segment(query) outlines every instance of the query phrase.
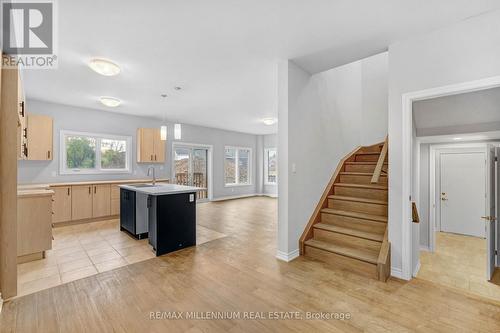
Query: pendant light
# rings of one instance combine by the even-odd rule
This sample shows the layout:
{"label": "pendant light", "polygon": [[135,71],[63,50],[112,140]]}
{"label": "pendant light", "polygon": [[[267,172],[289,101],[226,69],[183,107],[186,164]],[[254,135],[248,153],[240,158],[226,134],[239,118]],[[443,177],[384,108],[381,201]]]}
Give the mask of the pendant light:
{"label": "pendant light", "polygon": [[[164,108],[163,113],[163,120],[162,124],[160,128],[160,138],[162,141],[166,141],[167,139],[167,128],[165,118],[166,118],[165,115],[166,112]],[[160,95],[164,98],[165,98],[168,96],[165,94]]]}
{"label": "pendant light", "polygon": [[177,123],[174,126],[174,136],[175,140],[181,140],[182,135],[182,131],[181,124]]}

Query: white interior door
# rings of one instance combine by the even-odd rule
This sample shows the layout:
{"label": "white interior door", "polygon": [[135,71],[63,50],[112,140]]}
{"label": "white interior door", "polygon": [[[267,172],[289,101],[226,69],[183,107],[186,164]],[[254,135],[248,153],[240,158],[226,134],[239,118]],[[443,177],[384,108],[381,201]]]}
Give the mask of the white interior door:
{"label": "white interior door", "polygon": [[485,238],[485,233],[484,222],[480,217],[484,215],[485,207],[486,178],[485,176],[485,154],[481,152],[446,153],[442,152],[440,156],[440,219],[441,231],[480,237]]}
{"label": "white interior door", "polygon": [[500,161],[499,163],[500,157],[500,147],[497,147],[495,156],[496,166],[496,192],[495,190],[496,196],[496,218],[495,222],[496,236],[496,244],[497,242],[496,251],[496,266],[500,268],[500,255],[497,254],[500,252]]}
{"label": "white interior door", "polygon": [[486,207],[486,214],[483,218],[486,225],[487,253],[487,278],[490,280],[494,272],[496,260],[495,250],[496,236],[496,211],[497,195],[496,191],[497,183],[496,173],[497,169],[497,164],[495,161],[495,156],[496,152],[494,146],[488,146],[487,155],[487,161],[488,171],[487,178]]}

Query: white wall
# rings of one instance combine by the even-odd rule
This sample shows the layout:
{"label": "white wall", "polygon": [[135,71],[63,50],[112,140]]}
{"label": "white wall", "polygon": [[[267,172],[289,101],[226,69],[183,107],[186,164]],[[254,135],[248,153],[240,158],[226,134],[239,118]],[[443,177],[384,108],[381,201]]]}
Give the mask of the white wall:
{"label": "white wall", "polygon": [[[341,158],[359,145],[368,145],[383,141],[387,131],[387,52],[372,57],[317,74],[311,75],[292,62],[282,66],[280,73],[280,88],[287,87],[286,92],[280,90],[279,121],[279,202],[279,239],[283,241],[279,243],[279,251],[290,254],[298,249],[298,241],[316,205]],[[286,191],[287,198],[281,194]],[[286,67],[287,73],[283,73]]]}
{"label": "white wall", "polygon": [[390,169],[389,185],[390,189],[389,200],[389,238],[391,242],[393,273],[402,269],[402,223],[411,223],[411,221],[403,221],[402,205],[408,194],[402,192],[403,179],[402,174],[403,163],[402,156],[402,97],[404,93],[480,79],[500,75],[500,12],[496,11],[472,18],[443,29],[405,41],[394,43],[389,48],[389,133],[390,143],[389,147]]}
{"label": "white wall", "polygon": [[[136,163],[136,130],[140,127],[157,127],[161,126],[161,121],[156,119],[125,115],[97,110],[74,107],[32,100],[27,100],[27,112],[50,115],[54,120],[54,159],[50,161],[19,161],[18,176],[18,183],[36,183],[117,179],[145,178],[149,163]],[[259,136],[204,127],[182,124],[182,140],[177,142],[183,142],[213,145],[213,193],[214,199],[223,197],[261,193],[257,189],[259,180],[257,173],[258,140],[263,141]],[[59,175],[59,134],[62,129],[89,132],[133,136],[133,153],[132,174],[96,175]],[[252,178],[252,186],[225,187],[223,181],[224,145],[249,147],[253,149]],[[167,162],[162,165],[155,164],[159,177],[170,178],[173,137],[173,125],[169,123],[166,153]]]}

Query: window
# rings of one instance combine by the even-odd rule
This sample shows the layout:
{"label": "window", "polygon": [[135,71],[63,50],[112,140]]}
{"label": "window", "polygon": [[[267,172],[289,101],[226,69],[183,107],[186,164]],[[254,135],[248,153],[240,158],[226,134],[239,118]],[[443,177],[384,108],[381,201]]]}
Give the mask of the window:
{"label": "window", "polygon": [[225,147],[224,168],[224,177],[226,186],[245,185],[251,185],[251,149],[249,148]]}
{"label": "window", "polygon": [[80,174],[103,173],[126,173],[130,172],[130,156],[131,138],[112,135],[86,133],[66,131],[61,131],[60,158],[60,174]]}
{"label": "window", "polygon": [[277,183],[277,152],[276,148],[267,148],[266,150],[265,148],[264,165],[264,180],[266,185],[276,185]]}

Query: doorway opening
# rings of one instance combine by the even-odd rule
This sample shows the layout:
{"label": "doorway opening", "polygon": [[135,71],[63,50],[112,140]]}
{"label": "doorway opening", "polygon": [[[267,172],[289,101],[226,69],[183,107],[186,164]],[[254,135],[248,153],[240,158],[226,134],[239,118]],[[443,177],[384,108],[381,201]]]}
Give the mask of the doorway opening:
{"label": "doorway opening", "polygon": [[173,179],[176,184],[183,185],[201,187],[206,189],[197,192],[197,202],[211,201],[212,197],[212,181],[211,170],[212,150],[211,146],[195,144],[180,144],[174,143],[173,148],[173,162],[172,171]]}
{"label": "doorway opening", "polygon": [[500,100],[500,87],[420,99],[412,101],[412,125],[413,129],[412,142],[410,191],[412,200],[416,202],[420,215],[420,223],[413,225],[411,229],[412,251],[412,272],[414,277],[425,279],[444,285],[462,289],[500,301],[500,276],[498,254],[500,237],[497,222],[500,203],[498,160],[500,156],[500,115],[497,110]]}

